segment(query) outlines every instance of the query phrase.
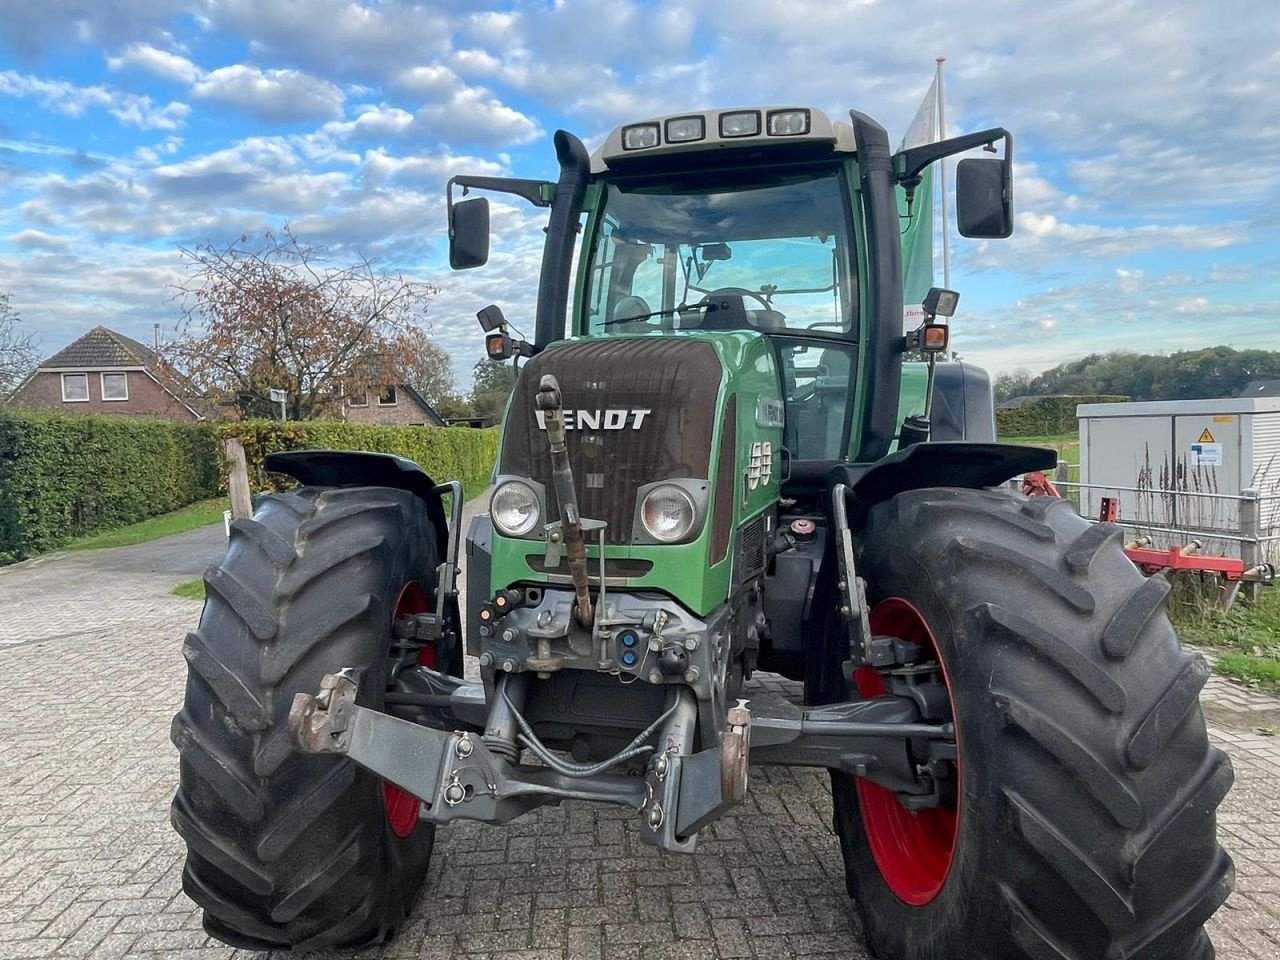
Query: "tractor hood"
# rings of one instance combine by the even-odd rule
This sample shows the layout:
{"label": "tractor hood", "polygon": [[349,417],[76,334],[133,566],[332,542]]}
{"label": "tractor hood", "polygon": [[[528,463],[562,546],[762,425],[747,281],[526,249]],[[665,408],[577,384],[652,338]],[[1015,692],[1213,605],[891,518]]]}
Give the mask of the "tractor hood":
{"label": "tractor hood", "polygon": [[709,342],[667,337],[631,339],[603,338],[571,343],[543,352],[527,363],[514,393],[501,452],[501,474],[527,476],[550,489],[552,482],[548,443],[535,399],[541,377],[549,373],[558,379],[563,400],[568,446],[582,516],[607,521],[606,542],[613,544],[632,543],[635,497],[641,485],[674,478],[710,479],[711,451],[723,371],[717,352]]}
{"label": "tractor hood", "polygon": [[[535,398],[542,375],[553,374],[560,385],[569,452],[581,516],[606,522],[605,540],[609,559],[641,561],[614,565],[629,587],[661,588],[684,597],[691,608],[702,609],[727,595],[735,534],[746,522],[777,502],[779,478],[773,459],[781,456],[781,390],[772,348],[763,336],[749,332],[628,337],[612,336],[567,341],[541,352],[524,366],[506,414],[497,474],[534,480],[544,499],[543,523],[558,519],[548,442]],[[698,523],[683,543],[658,544],[638,519],[645,491],[661,481],[677,481],[697,502]],[[548,572],[537,560],[543,549],[541,525],[521,540],[494,537],[494,589],[501,589],[518,580],[545,579]],[[513,564],[498,562],[507,555]]]}

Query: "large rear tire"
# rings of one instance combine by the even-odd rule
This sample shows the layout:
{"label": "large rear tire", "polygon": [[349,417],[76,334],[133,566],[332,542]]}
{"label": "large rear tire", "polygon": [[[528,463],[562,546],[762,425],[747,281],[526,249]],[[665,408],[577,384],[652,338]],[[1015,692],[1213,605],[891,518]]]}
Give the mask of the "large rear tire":
{"label": "large rear tire", "polygon": [[[204,911],[205,930],[229,944],[256,949],[310,949],[373,944],[394,935],[425,876],[433,844],[433,827],[417,822],[417,805],[342,756],[302,754],[291,749],[286,720],[295,693],[317,693],[322,676],[345,667],[363,668],[357,702],[374,710],[384,707],[393,616],[422,609],[435,590],[436,540],[422,500],[404,491],[369,487],[340,489],[306,488],[265,499],[252,520],[235,521],[226,558],[206,575],[206,602],[199,626],[183,645],[189,668],[184,706],[173,720],[172,738],[180,753],[180,780],[170,816],[188,846],[183,889]],[[455,651],[442,651],[441,661],[454,659]]]}
{"label": "large rear tire", "polygon": [[1202,658],[1183,651],[1165,613],[1166,580],[1143,578],[1122,553],[1120,527],[1084,522],[1065,501],[942,488],[907,492],[873,509],[862,536],[860,572],[868,581],[877,629],[913,632],[925,648],[936,646],[948,683],[957,727],[959,788],[952,810],[931,810],[929,824],[885,805],[883,793],[848,776],[833,774],[833,801],[850,894],[857,900],[870,949],[883,960],[963,958],[1205,960],[1214,950],[1201,926],[1230,893],[1232,863],[1215,838],[1215,810],[1233,781],[1229,759],[1209,744],[1197,696],[1209,672]]}

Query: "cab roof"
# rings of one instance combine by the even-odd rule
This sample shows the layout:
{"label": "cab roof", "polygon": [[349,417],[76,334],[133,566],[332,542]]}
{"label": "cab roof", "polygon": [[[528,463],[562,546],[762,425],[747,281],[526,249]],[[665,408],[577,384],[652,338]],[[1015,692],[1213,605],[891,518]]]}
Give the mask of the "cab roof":
{"label": "cab roof", "polygon": [[634,161],[701,152],[807,145],[817,147],[825,145],[836,153],[853,153],[855,149],[853,128],[847,123],[833,122],[819,109],[800,106],[760,106],[694,111],[651,118],[620,126],[611,131],[603,144],[591,157],[591,173],[596,174],[628,166]]}

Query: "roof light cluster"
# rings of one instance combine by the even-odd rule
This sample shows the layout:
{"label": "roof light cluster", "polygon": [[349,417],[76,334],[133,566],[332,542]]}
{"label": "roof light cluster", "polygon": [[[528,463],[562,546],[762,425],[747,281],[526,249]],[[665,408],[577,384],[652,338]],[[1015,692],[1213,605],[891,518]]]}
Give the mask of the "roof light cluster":
{"label": "roof light cluster", "polygon": [[[631,125],[622,128],[622,147],[626,151],[649,149],[662,143],[677,144],[701,141],[707,138],[706,120],[702,114],[669,118],[661,123],[651,122]],[[786,137],[807,135],[812,127],[809,109],[769,110],[764,118],[764,126],[769,137]],[[761,137],[762,112],[758,110],[727,111],[718,115],[718,136],[722,139]]]}

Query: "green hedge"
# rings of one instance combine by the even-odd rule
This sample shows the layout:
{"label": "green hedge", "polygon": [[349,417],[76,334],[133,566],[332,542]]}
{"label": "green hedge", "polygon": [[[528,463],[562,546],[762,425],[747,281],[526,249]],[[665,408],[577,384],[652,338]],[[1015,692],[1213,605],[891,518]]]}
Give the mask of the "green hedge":
{"label": "green hedge", "polygon": [[264,471],[263,462],[267,453],[300,449],[363,450],[396,454],[416,461],[435,481],[462,480],[467,498],[475,496],[487,486],[497,453],[498,429],[440,428],[377,426],[325,421],[243,421],[218,426],[219,439],[238,437],[244,446],[250,471],[250,483],[253,490],[282,489],[291,485],[287,478]]}
{"label": "green hedge", "polygon": [[265,472],[263,459],[268,452],[313,448],[360,450],[394,453],[417,461],[436,481],[462,480],[468,498],[480,493],[488,483],[497,450],[497,429],[382,427],[318,421],[298,422],[249,421],[223,425],[189,424],[114,416],[52,415],[0,412],[0,563],[10,562],[57,548],[70,540],[156,516],[225,491],[222,440],[237,436],[245,446],[253,492],[290,486],[287,478]]}
{"label": "green hedge", "polygon": [[208,426],[114,416],[44,415],[0,411],[0,562],[9,562],[46,551],[79,537],[143,520],[217,494],[219,482],[214,434]]}
{"label": "green hedge", "polygon": [[1078,396],[1055,396],[1035,398],[1014,409],[996,409],[997,436],[1002,437],[1054,436],[1076,432],[1078,428],[1076,409],[1078,404],[1091,403],[1122,402],[1128,400],[1128,396],[1102,395],[1082,395]]}

